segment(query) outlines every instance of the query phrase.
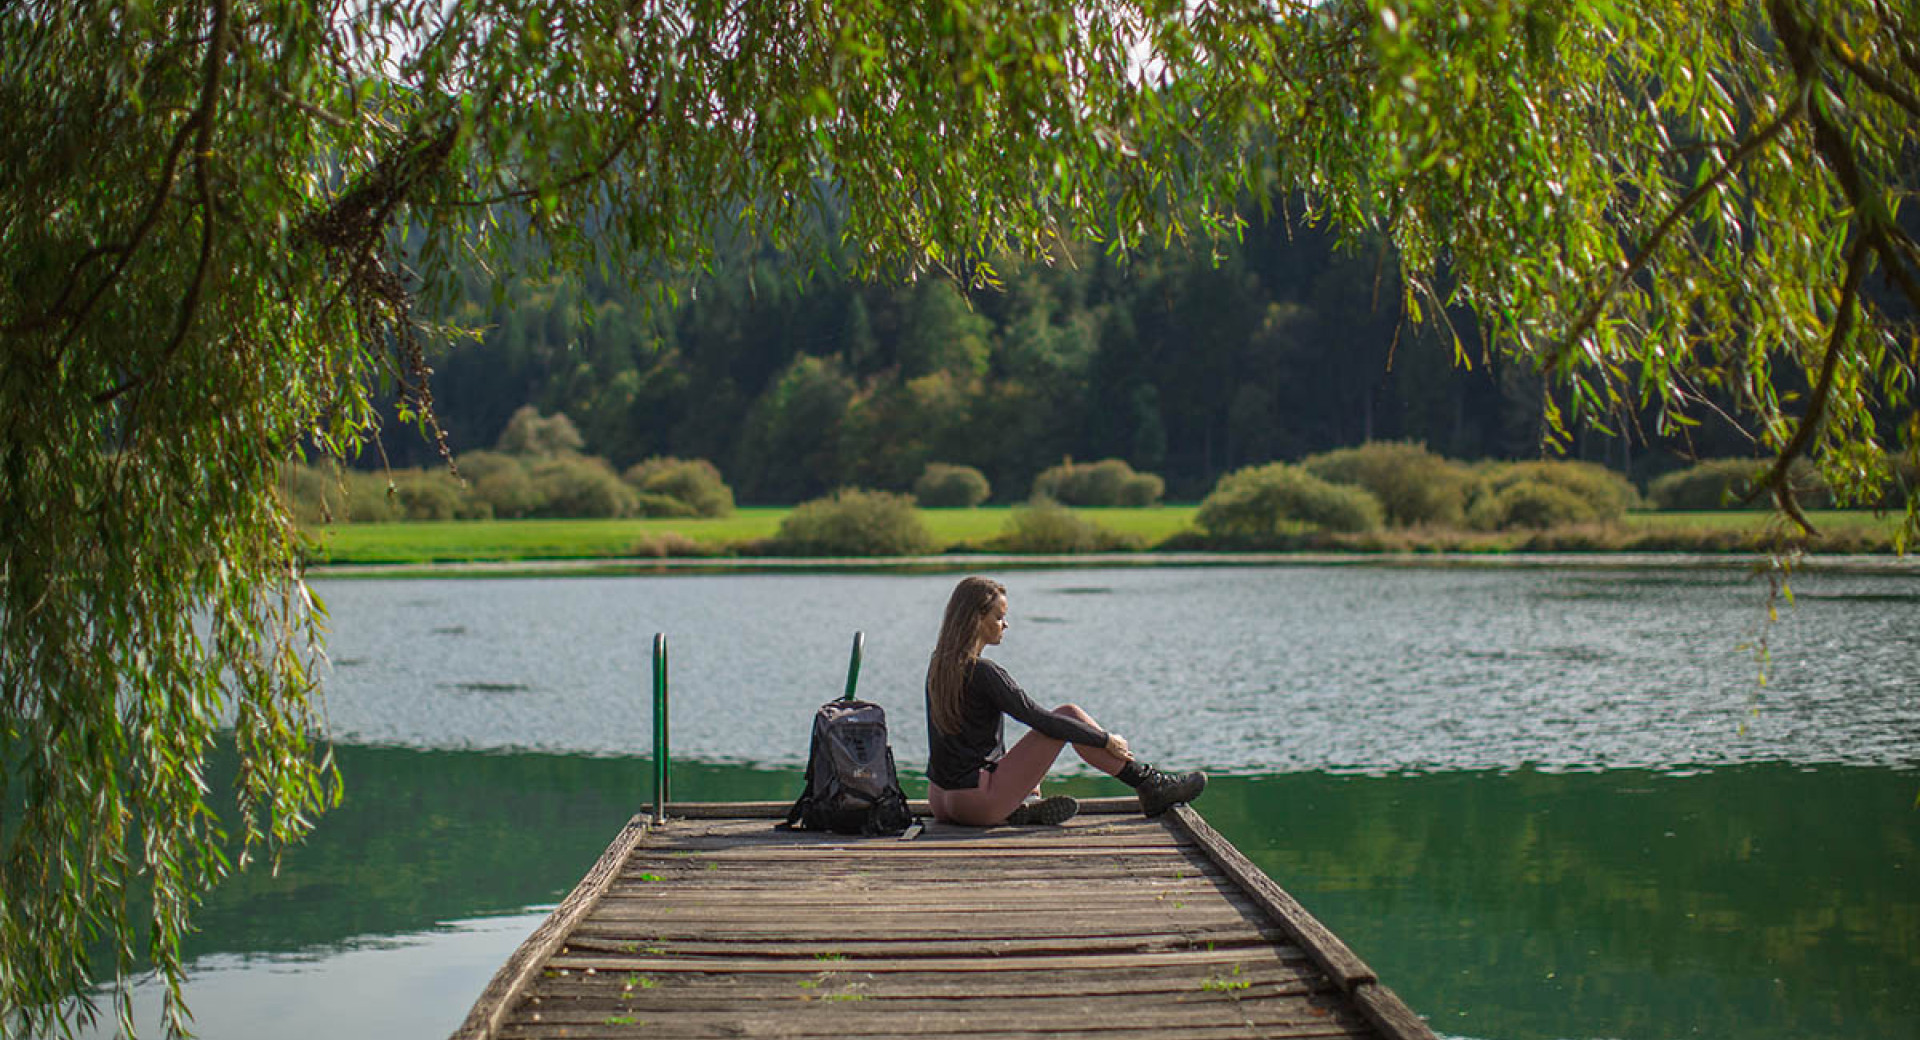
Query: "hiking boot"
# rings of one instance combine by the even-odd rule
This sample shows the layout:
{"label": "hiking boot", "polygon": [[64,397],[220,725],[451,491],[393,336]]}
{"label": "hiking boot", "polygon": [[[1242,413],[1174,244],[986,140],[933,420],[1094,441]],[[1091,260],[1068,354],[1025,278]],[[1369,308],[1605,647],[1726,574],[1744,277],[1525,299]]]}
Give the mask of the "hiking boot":
{"label": "hiking boot", "polygon": [[1079,807],[1076,799],[1068,796],[1054,796],[1023,804],[1012,811],[1006,821],[1008,826],[1056,825],[1066,822],[1076,815]]}
{"label": "hiking boot", "polygon": [[1176,804],[1188,803],[1197,798],[1206,786],[1206,774],[1198,771],[1181,774],[1167,774],[1151,767],[1143,767],[1144,775],[1135,786],[1142,812],[1148,817],[1157,817]]}

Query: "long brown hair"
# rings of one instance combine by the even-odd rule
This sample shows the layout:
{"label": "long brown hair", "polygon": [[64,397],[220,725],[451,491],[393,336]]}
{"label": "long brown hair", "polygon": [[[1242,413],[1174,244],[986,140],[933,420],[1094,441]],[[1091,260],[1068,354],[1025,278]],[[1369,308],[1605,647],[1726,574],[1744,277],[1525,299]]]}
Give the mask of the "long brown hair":
{"label": "long brown hair", "polygon": [[1002,584],[983,577],[967,577],[956,586],[947,605],[936,644],[929,662],[926,681],[930,715],[936,727],[943,733],[957,733],[963,725],[963,706],[966,679],[977,656],[977,645],[981,619],[991,610],[995,600],[1007,592]]}

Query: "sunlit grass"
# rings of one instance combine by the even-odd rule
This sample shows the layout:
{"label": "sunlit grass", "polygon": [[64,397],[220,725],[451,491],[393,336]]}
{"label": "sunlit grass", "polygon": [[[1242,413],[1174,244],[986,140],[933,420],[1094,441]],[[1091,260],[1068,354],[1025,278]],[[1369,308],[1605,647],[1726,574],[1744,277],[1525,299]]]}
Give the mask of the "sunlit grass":
{"label": "sunlit grass", "polygon": [[[533,520],[437,521],[337,524],[311,530],[315,560],[333,563],[483,562],[542,559],[589,559],[655,555],[662,539],[681,537],[716,555],[736,551],[740,546],[773,536],[791,509],[784,507],[741,508],[729,517],[708,519]],[[1014,507],[994,506],[974,509],[927,509],[920,512],[940,549],[984,549],[1008,522]],[[1083,509],[1078,514],[1117,531],[1134,534],[1151,546],[1189,525],[1196,507],[1190,505],[1147,508]]]}
{"label": "sunlit grass", "polygon": [[[316,562],[386,564],[594,559],[696,554],[734,555],[775,534],[790,507],[751,507],[717,519],[530,520],[401,522],[328,525],[311,531]],[[1637,512],[1611,525],[1571,529],[1569,535],[1543,540],[1524,532],[1485,534],[1439,530],[1400,530],[1339,540],[1323,548],[1368,551],[1508,551],[1522,548],[1673,551],[1763,550],[1782,521],[1773,512],[1757,511]],[[991,506],[972,509],[925,509],[920,511],[940,551],[991,551],[1017,506]],[[1814,550],[1887,552],[1902,521],[1900,514],[1827,510],[1807,514],[1822,534]],[[1132,537],[1149,549],[1190,528],[1198,507],[1189,504],[1144,508],[1075,509],[1078,516]]]}

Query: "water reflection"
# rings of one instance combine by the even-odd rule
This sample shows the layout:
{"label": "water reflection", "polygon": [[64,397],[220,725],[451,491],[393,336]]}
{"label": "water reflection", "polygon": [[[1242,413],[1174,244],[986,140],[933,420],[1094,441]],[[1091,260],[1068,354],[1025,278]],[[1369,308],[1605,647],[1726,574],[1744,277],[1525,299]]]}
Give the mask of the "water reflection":
{"label": "water reflection", "polygon": [[[1208,819],[1342,935],[1443,1033],[1484,1038],[1871,1037],[1920,1035],[1920,724],[1920,579],[1807,576],[1779,626],[1764,626],[1764,586],[1738,574],[1288,568],[1265,570],[1126,570],[1014,574],[1012,632],[996,654],[1040,699],[1084,701],[1153,760],[1222,772],[1201,806]],[[851,631],[868,633],[860,692],[888,706],[898,761],[915,766],[926,756],[919,676],[953,575],[789,575],[327,583],[335,659],[326,696],[348,797],[274,877],[256,870],[218,889],[198,916],[191,995],[207,1040],[262,1035],[236,1008],[268,999],[324,1010],[371,972],[412,994],[432,1025],[350,1025],[367,1040],[448,1033],[546,905],[561,899],[626,820],[649,801],[648,645],[657,630],[674,640],[675,797],[694,800],[781,800],[797,793],[810,711],[841,689]],[[288,1014],[275,1035],[333,1035],[335,1016]],[[1119,794],[1112,781],[1079,774],[1063,785],[1071,793]],[[1769,684],[1755,683],[1762,640],[1773,664]]]}
{"label": "water reflection", "polygon": [[[1920,772],[1763,764],[1677,775],[1635,770],[1553,773],[1529,770],[1369,776],[1304,773],[1218,778],[1201,805],[1208,819],[1339,933],[1442,1032],[1477,1037],[1887,1037],[1920,1033],[1920,823],[1913,808]],[[433,1028],[355,1027],[365,1038],[440,1035],[452,1030],[493,972],[539,919],[515,913],[559,900],[649,794],[644,760],[341,747],[350,797],[308,844],[289,855],[278,879],[252,872],[219,891],[202,913],[193,992],[208,1040],[261,1034],[220,1024],[250,1020],[227,1004],[259,1000],[244,972],[272,975],[265,992],[304,985],[299,1001],[320,1002],[372,965],[436,1023]],[[692,765],[676,770],[676,793],[698,800],[780,799],[798,791],[798,771]],[[1119,793],[1112,781],[1077,777],[1061,789],[1086,796]]]}

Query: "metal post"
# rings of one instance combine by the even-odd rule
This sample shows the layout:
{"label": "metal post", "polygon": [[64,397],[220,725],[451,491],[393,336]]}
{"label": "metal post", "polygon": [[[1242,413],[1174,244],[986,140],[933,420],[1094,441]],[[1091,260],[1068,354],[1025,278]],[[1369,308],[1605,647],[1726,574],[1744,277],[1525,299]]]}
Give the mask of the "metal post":
{"label": "metal post", "polygon": [[668,699],[668,653],[665,633],[657,633],[654,641],[653,664],[654,784],[654,805],[652,821],[655,825],[664,824],[668,790],[669,762]]}
{"label": "metal post", "polygon": [[855,694],[862,657],[864,641],[864,632],[856,631],[853,642],[843,700],[855,700]]}

